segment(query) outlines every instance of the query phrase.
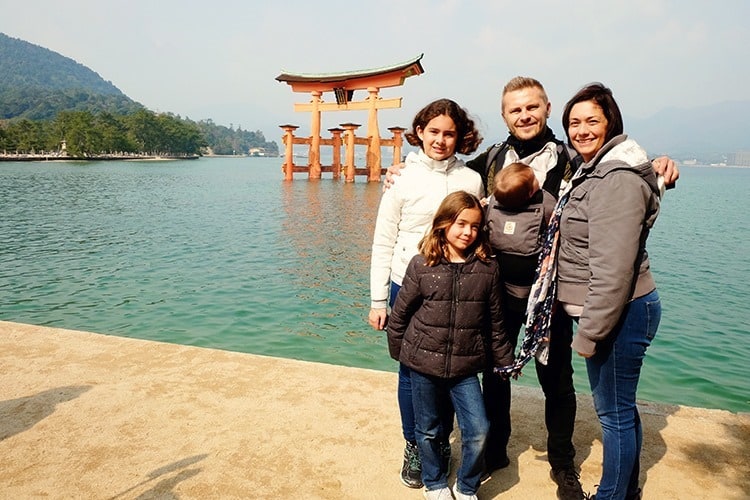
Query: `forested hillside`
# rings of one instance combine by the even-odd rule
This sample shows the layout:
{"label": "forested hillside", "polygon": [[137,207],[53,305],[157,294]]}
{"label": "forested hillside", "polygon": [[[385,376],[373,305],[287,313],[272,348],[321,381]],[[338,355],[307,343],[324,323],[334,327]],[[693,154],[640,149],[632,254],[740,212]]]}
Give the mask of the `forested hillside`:
{"label": "forested hillside", "polygon": [[93,112],[104,111],[117,114],[130,114],[144,107],[127,97],[110,82],[105,81],[95,72],[71,59],[44,48],[8,36],[0,32],[0,114],[0,118],[27,118],[33,120],[51,120],[60,110]]}
{"label": "forested hillside", "polygon": [[65,143],[69,154],[77,156],[91,156],[116,153],[141,153],[175,155],[194,155],[209,151],[218,154],[247,154],[251,148],[262,148],[270,155],[278,155],[278,147],[275,142],[267,142],[260,131],[252,132],[214,124],[211,120],[195,122],[171,113],[154,113],[124,94],[115,86],[84,65],[50,50],[0,33],[0,153],[10,154],[60,151],[61,143]]}

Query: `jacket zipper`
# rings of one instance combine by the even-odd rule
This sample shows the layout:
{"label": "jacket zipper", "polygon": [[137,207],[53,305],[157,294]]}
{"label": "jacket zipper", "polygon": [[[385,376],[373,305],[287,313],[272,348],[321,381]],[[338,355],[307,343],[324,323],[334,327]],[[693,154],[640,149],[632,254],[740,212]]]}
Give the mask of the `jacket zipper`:
{"label": "jacket zipper", "polygon": [[452,270],[452,287],[451,306],[447,348],[446,357],[446,377],[450,379],[451,360],[454,332],[456,312],[458,303],[459,282],[460,270],[459,268],[460,264],[451,264]]}

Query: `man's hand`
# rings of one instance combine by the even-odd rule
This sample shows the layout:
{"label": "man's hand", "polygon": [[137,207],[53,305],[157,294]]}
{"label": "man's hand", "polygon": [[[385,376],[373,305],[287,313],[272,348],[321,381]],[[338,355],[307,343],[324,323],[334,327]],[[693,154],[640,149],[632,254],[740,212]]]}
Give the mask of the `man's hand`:
{"label": "man's hand", "polygon": [[401,163],[389,166],[386,171],[386,176],[383,185],[383,193],[393,185],[395,181],[394,176],[400,175],[400,170],[405,167],[405,163]]}
{"label": "man's hand", "polygon": [[652,163],[653,168],[656,174],[663,176],[665,183],[668,188],[674,187],[675,184],[679,177],[679,171],[673,160],[666,156],[662,156],[653,160]]}
{"label": "man's hand", "polygon": [[385,328],[387,317],[387,310],[384,308],[374,309],[376,308],[371,308],[368,317],[368,321],[372,328],[378,330],[382,330]]}

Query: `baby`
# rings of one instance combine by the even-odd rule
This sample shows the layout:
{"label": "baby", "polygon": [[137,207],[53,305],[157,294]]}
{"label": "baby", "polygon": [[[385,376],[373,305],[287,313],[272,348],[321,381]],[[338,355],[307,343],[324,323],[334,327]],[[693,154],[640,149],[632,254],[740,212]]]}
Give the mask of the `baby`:
{"label": "baby", "polygon": [[532,168],[525,164],[521,163],[512,163],[500,170],[500,171],[495,177],[495,182],[493,194],[497,203],[503,207],[516,210],[526,206],[540,188],[539,183],[534,174]]}

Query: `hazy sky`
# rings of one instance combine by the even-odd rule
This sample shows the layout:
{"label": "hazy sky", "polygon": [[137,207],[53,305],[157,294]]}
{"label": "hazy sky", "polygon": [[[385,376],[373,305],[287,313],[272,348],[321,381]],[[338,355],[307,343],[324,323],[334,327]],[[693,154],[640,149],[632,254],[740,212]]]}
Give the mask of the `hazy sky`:
{"label": "hazy sky", "polygon": [[[746,0],[627,0],[409,1],[211,0],[0,0],[0,32],[48,48],[91,68],[131,98],[156,111],[170,112],[196,120],[211,118],[215,123],[262,131],[268,140],[280,141],[280,123],[300,124],[299,135],[309,135],[309,114],[293,112],[293,103],[310,101],[307,94],[293,93],[288,85],[274,80],[282,72],[320,73],[375,68],[406,61],[423,53],[424,74],[407,79],[404,86],[380,90],[381,98],[404,97],[402,109],[379,112],[380,129],[396,125],[408,128],[417,109],[440,96],[454,99],[476,117],[487,142],[502,139],[507,132],[499,116],[499,92],[506,81],[517,74],[536,77],[546,86],[553,108],[551,124],[559,133],[559,114],[565,102],[581,85],[595,80],[610,85],[626,117],[647,117],[667,107],[692,108],[726,101],[750,99],[750,2]],[[350,121],[367,124],[362,112],[324,114],[324,128]],[[332,93],[323,99],[334,102]]]}

